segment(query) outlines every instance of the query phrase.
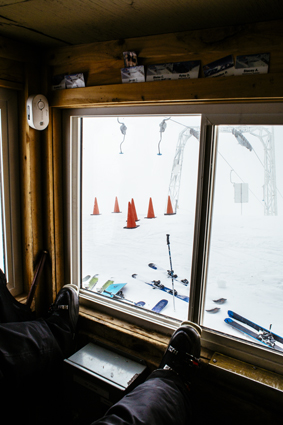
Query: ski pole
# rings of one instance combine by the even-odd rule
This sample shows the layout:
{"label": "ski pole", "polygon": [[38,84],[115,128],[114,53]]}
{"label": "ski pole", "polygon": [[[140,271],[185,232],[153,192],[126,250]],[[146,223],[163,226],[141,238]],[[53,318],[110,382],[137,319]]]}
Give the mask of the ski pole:
{"label": "ski pole", "polygon": [[172,267],[172,263],[170,247],[170,241],[169,239],[170,235],[168,234],[165,236],[167,237],[167,241],[169,257],[171,270],[172,285],[172,289],[173,293],[172,292],[173,298],[173,306],[175,312],[175,298],[174,281],[173,274],[174,272]]}
{"label": "ski pole", "polygon": [[40,279],[46,258],[48,253],[47,251],[43,251],[41,255],[39,263],[36,269],[35,273],[30,289],[27,299],[26,304],[30,308],[34,297],[37,286]]}

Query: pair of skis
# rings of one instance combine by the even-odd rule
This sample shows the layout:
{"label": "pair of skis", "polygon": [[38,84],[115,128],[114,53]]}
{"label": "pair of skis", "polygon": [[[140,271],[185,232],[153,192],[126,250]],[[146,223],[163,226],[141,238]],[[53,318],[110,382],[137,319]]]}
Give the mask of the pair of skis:
{"label": "pair of skis", "polygon": [[[144,301],[135,302],[131,300],[125,298],[123,293],[123,289],[126,283],[116,283],[112,280],[107,280],[102,287],[96,290],[96,292],[109,297],[113,299],[125,301],[136,306],[141,307],[146,306]],[[92,277],[89,275],[85,276],[82,280],[83,283],[88,282],[87,290],[93,290],[96,285],[98,281],[98,276],[97,274]],[[168,305],[168,301],[162,298],[151,310],[154,312],[159,313]]]}
{"label": "pair of skis", "polygon": [[189,301],[189,297],[185,295],[179,294],[175,288],[173,293],[173,289],[165,286],[158,280],[159,281],[149,281],[142,277],[137,274],[132,274],[132,277],[154,288],[154,289],[158,289],[163,291],[171,295],[174,293],[174,296],[179,299],[188,303]]}
{"label": "pair of skis", "polygon": [[[266,346],[283,352],[283,348],[277,345],[277,343],[283,344],[283,338],[276,334],[271,331],[271,324],[269,330],[261,326],[230,310],[229,309],[228,314],[229,318],[226,318],[225,321],[228,325],[250,337],[258,342],[260,342]],[[243,324],[250,327],[243,326]]]}
{"label": "pair of skis", "polygon": [[164,272],[168,279],[169,278],[173,278],[173,280],[180,283],[185,286],[188,286],[189,282],[188,279],[183,279],[179,280],[177,275],[176,273],[175,275],[173,270],[166,270],[163,268],[159,266],[154,263],[149,263],[148,266],[153,269],[159,271]]}

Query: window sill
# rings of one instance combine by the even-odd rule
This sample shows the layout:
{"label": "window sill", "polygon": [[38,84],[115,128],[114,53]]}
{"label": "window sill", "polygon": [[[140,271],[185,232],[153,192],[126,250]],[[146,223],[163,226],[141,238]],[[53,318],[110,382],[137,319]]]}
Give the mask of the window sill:
{"label": "window sill", "polygon": [[[101,342],[132,355],[140,358],[146,362],[150,368],[154,369],[159,365],[162,357],[168,344],[170,337],[157,332],[144,329],[138,326],[116,318],[106,313],[94,311],[93,309],[84,306],[80,306],[79,321],[78,331],[80,344],[87,343],[89,340]],[[204,363],[208,363],[213,353],[208,350],[204,349],[201,354]]]}
{"label": "window sill", "polygon": [[[154,331],[150,331],[116,318],[105,313],[95,311],[92,309],[84,306],[80,306],[78,333],[78,342],[81,347],[89,342],[99,342],[122,351],[131,356],[137,357],[145,361],[150,370],[154,370],[160,363],[162,357],[168,344],[170,337]],[[241,394],[244,388],[248,386],[253,393],[261,394],[267,392],[271,400],[282,397],[283,387],[283,376],[270,371],[219,353],[215,353],[207,348],[202,347],[201,354],[202,367],[201,374],[201,382],[216,382],[221,386],[232,385],[234,391]]]}

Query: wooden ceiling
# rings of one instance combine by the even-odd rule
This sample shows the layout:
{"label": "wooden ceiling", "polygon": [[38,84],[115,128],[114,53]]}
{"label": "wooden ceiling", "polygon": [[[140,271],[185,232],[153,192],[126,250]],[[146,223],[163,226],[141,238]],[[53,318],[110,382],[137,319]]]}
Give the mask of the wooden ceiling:
{"label": "wooden ceiling", "polygon": [[237,25],[283,19],[283,0],[277,0],[0,0],[0,35],[16,40],[22,41],[41,46],[45,48],[95,42],[137,37],[206,28],[221,27],[229,25]]}

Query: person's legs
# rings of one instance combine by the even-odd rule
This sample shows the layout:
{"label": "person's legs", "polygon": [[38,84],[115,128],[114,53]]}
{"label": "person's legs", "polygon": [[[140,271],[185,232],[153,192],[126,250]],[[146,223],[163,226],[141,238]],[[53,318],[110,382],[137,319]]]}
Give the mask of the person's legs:
{"label": "person's legs", "polygon": [[32,320],[34,316],[30,309],[25,305],[18,302],[11,294],[7,287],[6,276],[0,268],[0,323],[18,322]]}
{"label": "person's legs", "polygon": [[153,372],[145,382],[137,387],[130,393],[109,409],[105,416],[91,425],[188,425],[191,415],[190,395],[189,390],[190,383],[189,382],[199,365],[200,347],[200,336],[194,328],[187,326],[179,328],[173,335],[161,362],[160,368]]}
{"label": "person's legs", "polygon": [[58,294],[54,304],[49,315],[46,319],[40,319],[24,322],[0,323],[0,374],[8,379],[13,378],[20,378],[34,374],[38,371],[44,370],[62,360],[69,355],[72,347],[75,329],[78,317],[78,296],[75,290],[71,287],[64,287]]}
{"label": "person's legs", "polygon": [[51,364],[56,363],[63,357],[62,350],[58,342],[53,335],[45,320],[38,319],[33,321],[8,323],[0,325],[0,371],[5,378],[10,379],[19,379],[30,376],[39,371],[44,370]]}

